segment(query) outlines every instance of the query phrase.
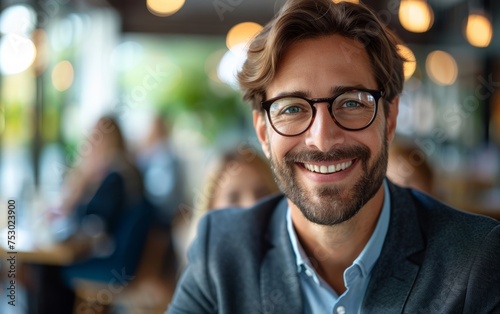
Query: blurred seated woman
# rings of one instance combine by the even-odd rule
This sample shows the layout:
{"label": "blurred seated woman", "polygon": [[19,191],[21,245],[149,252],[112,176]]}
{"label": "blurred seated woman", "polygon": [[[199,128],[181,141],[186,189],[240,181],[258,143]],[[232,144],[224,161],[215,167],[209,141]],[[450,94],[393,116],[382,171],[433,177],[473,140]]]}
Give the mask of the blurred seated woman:
{"label": "blurred seated woman", "polygon": [[59,232],[60,240],[88,238],[94,244],[87,257],[70,265],[61,267],[44,267],[41,272],[41,294],[36,305],[38,313],[69,313],[73,310],[77,310],[74,303],[75,282],[80,279],[108,283],[115,275],[113,271],[132,276],[136,269],[150,219],[149,212],[152,212],[144,201],[141,175],[128,153],[122,133],[116,119],[106,116],[99,119],[84,143],[80,146],[79,159],[67,176],[63,200],[58,211],[59,219],[65,216],[71,227]]}
{"label": "blurred seated woman", "polygon": [[[60,209],[63,215],[74,217],[79,227],[99,228],[101,223],[104,232],[112,233],[117,223],[116,218],[127,206],[139,201],[143,193],[142,178],[128,151],[120,128],[116,120],[112,117],[105,116],[98,120],[84,144],[79,146],[83,151],[79,152],[79,160],[73,169],[68,173],[63,202]],[[90,215],[95,215],[94,226],[81,226],[82,218],[89,218]]]}

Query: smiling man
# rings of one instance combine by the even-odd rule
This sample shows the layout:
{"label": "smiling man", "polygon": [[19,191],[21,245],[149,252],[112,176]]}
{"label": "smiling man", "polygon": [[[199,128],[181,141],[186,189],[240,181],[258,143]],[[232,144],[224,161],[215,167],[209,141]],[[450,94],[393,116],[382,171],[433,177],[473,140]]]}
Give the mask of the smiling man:
{"label": "smiling man", "polygon": [[291,0],[250,44],[247,60],[238,76],[245,99],[252,104],[255,130],[264,152],[269,159],[277,182],[284,195],[269,198],[244,211],[231,209],[215,212],[205,217],[200,224],[197,238],[190,250],[189,262],[177,289],[168,313],[494,313],[500,310],[500,224],[492,219],[468,214],[452,209],[417,191],[398,187],[385,178],[389,147],[395,133],[399,98],[403,85],[403,60],[397,53],[398,40],[366,6],[343,2],[336,4],[328,0]]}

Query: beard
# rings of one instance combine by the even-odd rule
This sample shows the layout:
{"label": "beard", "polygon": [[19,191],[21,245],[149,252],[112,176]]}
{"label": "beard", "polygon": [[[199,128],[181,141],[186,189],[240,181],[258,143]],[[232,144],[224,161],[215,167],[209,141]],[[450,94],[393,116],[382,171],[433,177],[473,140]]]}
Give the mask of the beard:
{"label": "beard", "polygon": [[[373,197],[380,187],[386,174],[388,155],[388,145],[385,139],[381,150],[370,165],[371,151],[367,146],[361,144],[349,147],[336,149],[325,153],[317,151],[310,151],[288,152],[280,163],[271,155],[270,162],[276,182],[285,195],[299,208],[304,216],[310,221],[317,224],[330,226],[342,223],[354,217],[365,204]],[[323,186],[312,189],[298,182],[295,172],[296,163],[327,162],[333,163],[347,159],[356,159],[362,168],[362,174],[352,187],[345,184],[340,183],[335,186]]]}

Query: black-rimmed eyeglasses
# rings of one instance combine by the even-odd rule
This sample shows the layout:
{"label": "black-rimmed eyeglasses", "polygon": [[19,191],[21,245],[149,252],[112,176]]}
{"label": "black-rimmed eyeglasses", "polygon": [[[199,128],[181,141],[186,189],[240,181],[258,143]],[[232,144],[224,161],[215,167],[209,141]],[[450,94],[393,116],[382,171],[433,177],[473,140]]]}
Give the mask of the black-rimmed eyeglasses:
{"label": "black-rimmed eyeglasses", "polygon": [[337,125],[346,130],[355,131],[364,129],[371,125],[375,118],[379,100],[384,94],[383,90],[356,89],[356,90],[345,91],[330,98],[319,98],[309,99],[297,96],[281,96],[261,102],[262,107],[267,113],[270,122],[274,130],[278,133],[284,136],[295,136],[304,133],[313,123],[317,110],[314,104],[324,102],[328,103],[328,107],[330,114]]}

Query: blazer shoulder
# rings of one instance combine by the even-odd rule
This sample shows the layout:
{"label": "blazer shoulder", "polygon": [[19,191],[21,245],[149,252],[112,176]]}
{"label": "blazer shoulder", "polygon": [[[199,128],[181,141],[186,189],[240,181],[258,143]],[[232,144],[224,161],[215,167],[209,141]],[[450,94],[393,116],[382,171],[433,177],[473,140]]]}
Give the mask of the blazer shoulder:
{"label": "blazer shoulder", "polygon": [[383,249],[375,267],[372,271],[372,275],[363,305],[367,312],[387,313],[391,312],[418,313],[422,312],[443,313],[474,313],[483,307],[479,306],[472,310],[464,310],[464,304],[470,300],[466,293],[476,294],[485,276],[489,276],[490,283],[484,286],[483,291],[492,290],[491,294],[482,293],[488,297],[498,291],[498,280],[489,274],[500,274],[498,261],[500,253],[500,224],[489,218],[462,212],[418,191],[397,186],[389,182],[391,201],[391,218]]}
{"label": "blazer shoulder", "polygon": [[467,260],[472,257],[481,255],[485,252],[491,254],[500,249],[500,242],[490,241],[485,241],[488,239],[500,239],[500,222],[488,217],[470,213],[451,207],[427,195],[415,190],[410,191],[414,201],[418,223],[429,252],[434,252],[430,255],[447,257],[451,256],[457,260]]}
{"label": "blazer shoulder", "polygon": [[390,183],[391,197],[391,229],[395,238],[402,238],[414,244],[416,250],[425,246],[435,254],[442,256],[461,256],[465,258],[482,246],[485,237],[493,235],[499,230],[500,222],[488,217],[469,213],[456,209],[428,195],[413,189],[403,188]]}
{"label": "blazer shoulder", "polygon": [[[181,312],[180,309],[190,309],[189,313],[226,313],[230,312],[247,313],[255,312],[256,300],[260,300],[260,269],[262,260],[268,249],[265,235],[270,229],[277,228],[272,218],[282,213],[284,197],[279,195],[261,201],[250,209],[235,208],[216,210],[207,214],[199,221],[196,236],[189,249],[187,266],[176,289],[171,307],[171,313]],[[223,304],[218,303],[219,298],[224,298]],[[243,283],[246,289],[241,289]]]}
{"label": "blazer shoulder", "polygon": [[440,228],[445,228],[448,226],[452,229],[462,232],[469,229],[473,230],[477,234],[481,234],[481,231],[487,233],[496,227],[500,226],[500,222],[492,218],[460,210],[452,207],[428,195],[416,190],[411,190],[411,194],[416,202],[419,216],[428,224],[434,224]]}

